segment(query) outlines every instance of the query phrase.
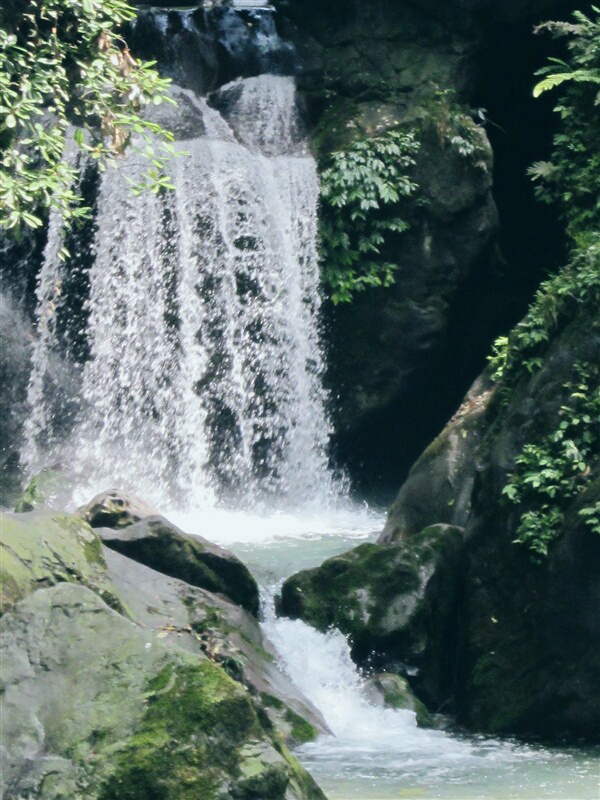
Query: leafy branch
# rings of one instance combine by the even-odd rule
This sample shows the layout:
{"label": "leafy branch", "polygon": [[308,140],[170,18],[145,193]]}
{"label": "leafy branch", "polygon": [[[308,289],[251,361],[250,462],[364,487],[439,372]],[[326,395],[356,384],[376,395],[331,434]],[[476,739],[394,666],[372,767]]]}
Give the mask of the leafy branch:
{"label": "leafy branch", "polygon": [[83,151],[103,169],[130,148],[142,153],[149,163],[147,173],[136,188],[156,191],[171,185],[164,172],[173,152],[171,133],[140,115],[144,106],[150,103],[172,102],[167,93],[170,81],[159,77],[152,62],[142,62],[133,57],[118,32],[121,26],[135,17],[135,9],[123,0],[17,0],[0,35],[0,146],[3,150],[0,165],[0,226],[18,231],[21,226],[39,227],[43,222],[44,210],[57,209],[67,222],[87,214],[74,190],[77,174],[76,165],[65,158],[65,150],[69,143],[77,150]]}
{"label": "leafy branch", "polygon": [[333,303],[349,302],[354,294],[370,286],[390,286],[394,281],[394,273],[398,266],[382,255],[388,234],[401,234],[411,226],[401,213],[401,203],[416,193],[417,185],[409,178],[419,146],[414,134],[391,130],[380,136],[356,142],[349,149],[333,154],[321,175],[321,203],[320,226],[322,270],[325,282],[329,285]]}

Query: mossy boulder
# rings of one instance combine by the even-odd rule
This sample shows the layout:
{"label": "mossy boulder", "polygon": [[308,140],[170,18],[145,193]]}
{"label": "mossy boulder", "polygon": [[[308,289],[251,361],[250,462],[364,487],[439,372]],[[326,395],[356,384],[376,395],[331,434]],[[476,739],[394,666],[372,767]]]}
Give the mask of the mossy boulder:
{"label": "mossy boulder", "polygon": [[[392,507],[380,543],[411,542],[420,526],[441,521],[464,525],[465,557],[460,589],[461,601],[454,623],[457,642],[453,704],[461,723],[472,729],[501,734],[517,734],[557,740],[585,738],[597,742],[600,725],[597,680],[600,669],[600,537],[592,531],[578,511],[598,503],[600,465],[596,454],[590,458],[588,487],[583,494],[563,504],[563,520],[546,557],[537,559],[523,544],[515,543],[523,509],[502,494],[523,446],[553,435],[561,419],[561,407],[569,403],[570,386],[577,382],[577,364],[595,365],[600,347],[600,330],[595,309],[584,309],[560,321],[532,371],[523,367],[508,384],[494,387],[486,374],[475,384],[457,414],[418,460]],[[597,382],[588,391],[598,391]]]}
{"label": "mossy boulder", "polygon": [[254,616],[225,598],[156,571],[106,547],[105,552],[108,573],[132,620],[146,629],[155,630],[163,642],[196,654],[203,654],[220,666],[232,677],[246,687],[287,743],[296,744],[316,738],[318,734],[329,732],[320,714],[300,693],[278,667],[275,651]]}
{"label": "mossy boulder", "polygon": [[236,556],[200,537],[186,534],[163,517],[157,515],[148,517],[123,529],[98,528],[98,533],[106,546],[167,575],[180,579],[188,584],[223,594],[256,616],[259,609],[259,592],[256,582],[247,568]]}
{"label": "mossy boulder", "polygon": [[323,800],[324,796],[287,750],[246,689],[205,656],[192,654],[163,641],[157,631],[146,629],[116,613],[86,586],[62,584],[36,592],[14,606],[2,619],[1,641],[3,670],[2,716],[4,751],[3,780],[6,800],[28,797],[44,800],[78,796],[96,800],[193,800],[237,800],[261,797],[271,800]]}
{"label": "mossy boulder", "polygon": [[283,585],[278,607],[280,614],[301,619],[324,631],[333,625],[349,636],[352,656],[359,664],[411,675],[411,682],[431,707],[437,708],[447,700],[451,691],[452,669],[456,649],[455,620],[458,610],[458,591],[462,566],[463,538],[460,529],[446,525],[436,525],[423,531],[409,541],[385,545],[365,544],[345,554],[330,559],[318,568],[301,572],[288,579]]}
{"label": "mossy boulder", "polygon": [[84,522],[76,516],[54,512],[31,512],[29,513],[0,515],[0,574],[2,578],[0,594],[0,611],[4,612],[17,601],[39,588],[63,582],[78,583],[89,587],[113,607],[120,608],[120,602],[108,577],[101,542],[97,534]]}

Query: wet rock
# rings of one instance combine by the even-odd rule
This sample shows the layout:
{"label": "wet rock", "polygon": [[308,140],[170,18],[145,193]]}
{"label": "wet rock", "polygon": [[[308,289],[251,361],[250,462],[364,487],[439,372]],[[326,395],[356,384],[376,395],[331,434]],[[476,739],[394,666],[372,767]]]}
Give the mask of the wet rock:
{"label": "wet rock", "polygon": [[[194,796],[207,800],[236,800],[261,796],[273,800],[323,800],[324,796],[261,717],[248,691],[211,660],[164,643],[157,632],[134,624],[108,607],[98,596],[84,586],[62,584],[38,591],[13,607],[2,619],[1,643],[3,670],[3,786],[6,800],[35,796],[40,800],[79,796],[85,786],[85,797],[95,800],[145,800],[152,796],[180,800]],[[256,795],[257,786],[266,793]]]}
{"label": "wet rock", "polygon": [[478,451],[485,433],[487,421],[486,412],[494,393],[494,387],[488,376],[484,375],[474,383],[457,412],[439,435],[427,448],[412,468],[396,499],[389,510],[385,527],[378,541],[384,544],[408,538],[430,525],[444,523],[464,528],[470,517],[472,496],[479,463]]}
{"label": "wet rock", "polygon": [[182,580],[189,584],[223,594],[256,616],[259,609],[259,594],[257,584],[246,566],[232,553],[197,536],[192,536],[184,533],[162,516],[149,516],[124,529],[99,528],[98,532],[106,546],[165,574]]}
{"label": "wet rock", "polygon": [[15,506],[15,513],[22,513],[35,510],[50,509],[55,507],[65,485],[66,478],[59,464],[45,469],[30,480]]}
{"label": "wet rock", "polygon": [[[567,402],[577,363],[595,365],[600,344],[600,329],[593,307],[565,320],[544,351],[542,363],[530,374],[524,369],[517,383],[493,391],[486,376],[476,383],[455,417],[416,463],[390,511],[381,543],[411,542],[419,525],[454,521],[464,526],[465,558],[461,584],[460,611],[454,621],[458,643],[454,687],[454,704],[460,722],[470,728],[495,733],[543,737],[554,740],[598,740],[600,725],[597,680],[600,669],[600,585],[600,539],[577,512],[584,507],[592,507],[600,495],[600,481],[593,479],[583,495],[565,504],[563,522],[547,557],[537,562],[523,546],[515,543],[522,510],[502,497],[502,491],[524,445],[551,434],[558,424],[561,407]],[[598,475],[597,455],[589,463],[591,475]]]}
{"label": "wet rock", "polygon": [[121,604],[106,573],[106,566],[100,538],[87,524],[77,517],[56,512],[33,512],[18,514],[2,514],[0,532],[0,572],[2,579],[0,594],[0,610],[4,612],[18,601],[39,588],[64,582],[79,583],[90,588],[114,608],[121,608]]}
{"label": "wet rock", "polygon": [[406,679],[391,673],[379,673],[368,678],[364,690],[369,701],[375,705],[388,708],[408,710],[415,713],[417,722],[420,727],[430,727],[433,723],[433,719],[426,707],[415,695]]}
{"label": "wet rock", "polygon": [[302,619],[323,631],[333,625],[349,636],[352,656],[359,664],[411,675],[411,682],[430,707],[438,709],[450,697],[456,648],[456,625],[463,552],[463,538],[460,529],[447,525],[437,525],[426,529],[407,542],[383,545],[365,544],[347,553],[328,560],[321,567],[297,573],[283,584],[278,610],[285,616]]}
{"label": "wet rock", "polygon": [[105,547],[105,554],[108,574],[132,620],[146,629],[155,630],[162,641],[197,654],[204,654],[236,680],[245,685],[289,744],[297,744],[311,739],[328,730],[319,712],[307,701],[278,668],[275,651],[264,635],[256,619],[243,609],[222,597],[165,575]]}
{"label": "wet rock", "polygon": [[136,523],[145,518],[157,515],[158,511],[144,500],[136,496],[113,489],[98,494],[87,504],[77,510],[78,515],[94,528],[105,527],[120,529]]}
{"label": "wet rock", "polygon": [[[0,445],[0,502],[2,506],[9,506],[19,494],[21,478],[19,460],[19,452],[22,442],[23,425],[27,408],[26,400],[28,379],[30,367],[30,348],[33,341],[33,334],[31,325],[22,307],[10,291],[3,285],[0,289],[0,385],[2,389],[0,396],[0,423],[2,434]],[[12,255],[10,245],[4,240],[0,242],[4,254]],[[6,282],[8,267],[5,263],[4,279]],[[16,258],[17,267],[22,266]]]}

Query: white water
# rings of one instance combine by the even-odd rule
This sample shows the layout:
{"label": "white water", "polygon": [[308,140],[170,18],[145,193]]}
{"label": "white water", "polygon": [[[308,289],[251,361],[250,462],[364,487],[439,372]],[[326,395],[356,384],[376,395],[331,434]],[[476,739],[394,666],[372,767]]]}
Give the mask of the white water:
{"label": "white water", "polygon": [[222,516],[218,519],[180,517],[177,521],[188,530],[196,531],[234,550],[249,565],[265,590],[265,631],[280,653],[282,668],[323,715],[334,735],[301,747],[296,753],[332,800],[414,800],[434,798],[445,800],[542,800],[553,797],[565,800],[593,800],[598,797],[599,767],[598,750],[552,749],[478,736],[461,736],[440,730],[418,729],[414,713],[374,707],[363,692],[364,678],[351,660],[346,638],[335,629],[323,635],[301,621],[274,618],[271,599],[282,578],[298,570],[315,566],[327,558],[376,537],[384,518],[368,510],[349,507],[328,517],[280,515],[263,518],[256,516]]}
{"label": "white water", "polygon": [[[190,93],[182,93],[196,111],[197,125],[177,147],[189,154],[176,160],[173,197],[133,196],[126,181],[142,169],[134,158],[104,176],[99,197],[94,262],[90,272],[88,344],[92,356],[81,368],[78,416],[67,438],[55,436],[54,394],[64,391],[50,382],[52,360],[63,357],[56,314],[61,305],[63,267],[57,255],[61,245],[60,219],[52,219],[38,293],[38,335],[29,390],[30,413],[23,459],[32,473],[57,460],[70,467],[79,491],[72,500],[82,502],[109,485],[132,489],[162,508],[183,529],[231,547],[248,562],[268,591],[287,575],[370,538],[381,528],[382,520],[365,509],[351,508],[328,468],[326,453],[329,434],[321,377],[323,366],[318,334],[319,291],[315,244],[317,187],[314,161],[305,152],[291,79],[263,75],[222,88],[223,115]],[[373,708],[362,693],[362,678],[350,660],[346,640],[337,632],[319,633],[300,622],[277,620],[270,614],[264,625],[280,652],[283,667],[321,711],[335,735],[301,748],[298,754],[333,800],[378,800],[395,798],[536,799],[584,800],[597,796],[593,755],[548,750],[417,729],[412,713]]]}
{"label": "white water", "polygon": [[318,328],[320,302],[316,239],[317,175],[301,136],[293,78],[264,75],[222,87],[229,122],[201,98],[182,92],[195,114],[198,135],[177,144],[185,154],[174,160],[174,193],[163,199],[147,192],[135,197],[127,183],[146,166],[133,156],[105,174],[99,194],[94,259],[90,272],[88,340],[91,356],[82,369],[78,417],[67,441],[53,442],[46,378],[51,353],[61,348],[53,322],[63,266],[59,260],[60,222],[52,219],[38,294],[38,337],[30,386],[31,417],[23,458],[31,474],[55,461],[70,465],[82,496],[116,485],[176,508],[209,509],[219,500],[255,508],[265,503],[298,506],[306,502],[325,506],[339,495],[339,486],[328,468],[327,449],[330,432],[321,377],[323,367]]}

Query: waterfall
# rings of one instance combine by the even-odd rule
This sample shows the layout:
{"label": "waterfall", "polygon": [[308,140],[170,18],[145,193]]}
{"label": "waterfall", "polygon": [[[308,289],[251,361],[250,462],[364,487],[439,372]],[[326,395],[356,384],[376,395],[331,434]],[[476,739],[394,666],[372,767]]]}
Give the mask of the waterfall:
{"label": "waterfall", "polygon": [[227,84],[207,101],[188,90],[176,89],[184,122],[173,167],[174,191],[161,196],[147,192],[135,195],[129,185],[146,167],[135,154],[104,174],[97,200],[95,245],[89,276],[87,344],[90,356],[81,367],[81,383],[73,403],[79,408],[68,436],[54,442],[44,385],[48,358],[61,347],[53,320],[53,287],[60,284],[60,225],[52,219],[38,293],[38,336],[29,391],[32,416],[24,456],[31,472],[58,460],[93,490],[117,484],[171,507],[204,507],[218,501],[247,505],[328,502],[340,489],[328,466],[327,448],[330,431],[322,382],[323,360],[319,338],[320,297],[316,242],[317,173],[302,135],[293,77],[263,75]]}

